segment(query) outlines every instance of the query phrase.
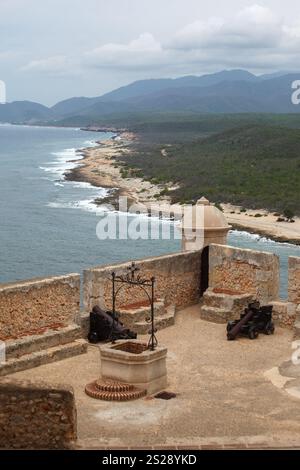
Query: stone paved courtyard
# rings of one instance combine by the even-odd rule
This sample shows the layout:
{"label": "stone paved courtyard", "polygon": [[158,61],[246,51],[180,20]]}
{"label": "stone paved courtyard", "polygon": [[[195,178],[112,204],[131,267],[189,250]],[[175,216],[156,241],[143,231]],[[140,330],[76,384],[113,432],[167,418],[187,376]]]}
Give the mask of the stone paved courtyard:
{"label": "stone paved courtyard", "polygon": [[[226,341],[225,326],[200,320],[198,305],[177,313],[175,325],[157,333],[159,342],[168,347],[168,390],[177,393],[177,398],[167,401],[150,397],[127,403],[114,403],[98,401],[86,396],[84,392],[85,385],[98,377],[100,373],[100,360],[98,347],[91,345],[87,354],[14,374],[14,378],[48,381],[58,383],[68,383],[74,386],[78,417],[78,448],[138,447],[181,446],[188,447],[202,445],[215,448],[225,445],[271,446],[280,447],[291,446],[300,447],[300,401],[296,392],[293,397],[283,387],[287,379],[281,380],[276,368],[292,357],[292,332],[278,328],[274,336],[261,336],[253,342],[245,338],[232,342]],[[295,378],[293,389],[297,391],[298,383]]]}

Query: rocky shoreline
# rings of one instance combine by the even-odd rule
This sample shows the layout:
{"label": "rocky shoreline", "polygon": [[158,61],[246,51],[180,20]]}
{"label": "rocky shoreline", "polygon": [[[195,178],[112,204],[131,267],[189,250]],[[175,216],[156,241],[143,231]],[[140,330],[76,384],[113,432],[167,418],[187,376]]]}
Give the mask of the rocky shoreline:
{"label": "rocky shoreline", "polygon": [[[156,185],[141,178],[124,174],[122,161],[129,158],[134,150],[132,144],[137,140],[137,136],[130,132],[123,130],[119,130],[113,137],[105,141],[97,142],[98,147],[87,148],[80,150],[80,159],[73,161],[79,164],[76,168],[65,174],[65,178],[70,181],[87,182],[96,187],[106,188],[111,190],[110,195],[104,200],[95,201],[96,204],[101,204],[108,203],[113,204],[119,196],[126,196],[130,203],[140,203],[144,204],[157,203],[157,196],[166,185]],[[164,202],[169,202],[168,198],[164,198]],[[109,132],[106,128],[105,132]],[[92,130],[90,128],[85,130]]]}

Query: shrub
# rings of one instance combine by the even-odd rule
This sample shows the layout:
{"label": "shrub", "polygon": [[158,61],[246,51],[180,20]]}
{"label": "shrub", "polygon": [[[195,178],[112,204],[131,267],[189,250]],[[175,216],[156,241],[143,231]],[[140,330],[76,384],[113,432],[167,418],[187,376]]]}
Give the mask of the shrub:
{"label": "shrub", "polygon": [[295,215],[294,211],[290,208],[286,208],[283,213],[285,217],[289,220],[293,219]]}

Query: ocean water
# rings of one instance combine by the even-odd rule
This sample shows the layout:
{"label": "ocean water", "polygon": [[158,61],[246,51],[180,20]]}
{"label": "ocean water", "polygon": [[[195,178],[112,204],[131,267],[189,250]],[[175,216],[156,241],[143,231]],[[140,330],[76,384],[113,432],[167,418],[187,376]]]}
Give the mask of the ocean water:
{"label": "ocean water", "polygon": [[[96,265],[125,261],[180,251],[180,239],[165,240],[161,239],[155,240],[146,239],[147,233],[143,233],[144,239],[132,240],[99,240],[96,235],[97,224],[107,215],[93,204],[93,199],[107,196],[107,190],[94,187],[87,183],[70,182],[64,181],[64,172],[76,165],[73,160],[79,158],[78,149],[95,145],[96,141],[110,138],[111,134],[88,132],[72,129],[0,125],[0,283],[37,277],[75,272],[81,272],[85,268]],[[241,232],[230,232],[229,243],[234,246],[274,252],[281,257],[281,295],[286,297],[288,256],[300,256],[300,247],[287,244],[279,244],[267,239]],[[176,230],[172,223],[156,220],[157,228],[161,230],[168,223],[171,231]],[[130,216],[112,213],[108,217],[116,217],[130,222]]]}

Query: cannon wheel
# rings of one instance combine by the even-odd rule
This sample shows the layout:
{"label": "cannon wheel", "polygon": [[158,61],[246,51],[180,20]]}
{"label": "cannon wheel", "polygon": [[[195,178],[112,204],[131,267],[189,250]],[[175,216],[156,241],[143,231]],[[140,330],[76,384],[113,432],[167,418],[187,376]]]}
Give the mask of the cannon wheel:
{"label": "cannon wheel", "polygon": [[249,340],[250,339],[252,340],[257,338],[259,334],[257,330],[255,328],[251,328],[248,333]]}
{"label": "cannon wheel", "polygon": [[266,326],[264,332],[267,336],[268,335],[274,334],[275,330],[275,327],[273,323],[271,322],[269,322]]}

